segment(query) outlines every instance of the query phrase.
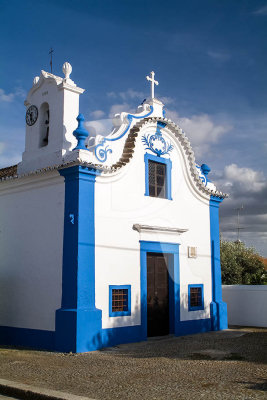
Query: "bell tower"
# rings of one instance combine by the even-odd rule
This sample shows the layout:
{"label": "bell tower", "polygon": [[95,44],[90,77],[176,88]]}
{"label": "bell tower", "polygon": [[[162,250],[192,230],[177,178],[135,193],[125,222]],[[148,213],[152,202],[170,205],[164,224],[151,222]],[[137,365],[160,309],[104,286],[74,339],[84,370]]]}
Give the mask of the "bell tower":
{"label": "bell tower", "polygon": [[76,146],[77,142],[72,133],[76,129],[77,125],[76,117],[79,115],[79,95],[83,93],[84,89],[78,87],[70,78],[72,67],[68,62],[65,62],[62,69],[65,76],[64,78],[55,75],[42,70],[40,76],[35,77],[31,88],[24,103],[26,107],[26,127],[25,150],[22,156],[22,161],[18,166],[18,174],[22,174],[27,173],[51,166],[59,165],[63,162],[63,158]]}

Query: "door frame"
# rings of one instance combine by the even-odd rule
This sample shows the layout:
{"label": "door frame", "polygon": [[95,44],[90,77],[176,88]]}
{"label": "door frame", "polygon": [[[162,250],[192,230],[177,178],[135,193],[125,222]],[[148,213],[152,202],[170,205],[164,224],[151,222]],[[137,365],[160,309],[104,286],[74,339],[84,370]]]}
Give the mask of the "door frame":
{"label": "door frame", "polygon": [[[141,324],[142,340],[147,340],[147,253],[161,253],[169,255],[168,258],[169,291],[169,329],[170,333],[176,333],[176,323],[180,321],[180,281],[179,258],[179,244],[175,243],[162,242],[144,241],[140,240],[140,284],[141,306]],[[169,269],[172,269],[172,272],[174,279],[170,279]]]}

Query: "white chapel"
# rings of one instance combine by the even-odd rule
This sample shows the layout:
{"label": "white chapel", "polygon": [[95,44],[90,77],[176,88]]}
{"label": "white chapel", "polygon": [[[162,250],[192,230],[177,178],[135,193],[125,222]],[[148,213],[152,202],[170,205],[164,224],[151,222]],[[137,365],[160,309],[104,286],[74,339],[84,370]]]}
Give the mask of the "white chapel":
{"label": "white chapel", "polygon": [[167,118],[162,101],[155,97],[154,88],[158,84],[153,71],[147,78],[151,87],[150,97],[138,106],[135,114],[123,112],[114,116],[114,129],[104,136],[91,137],[84,125],[84,118],[79,109],[79,97],[84,91],[70,77],[73,68],[66,62],[63,66],[63,78],[44,71],[35,78],[25,101],[26,117],[25,149],[20,163],[0,170],[0,343],[66,352],[85,352],[123,343],[143,341],[149,337],[173,334],[177,336],[227,328],[227,308],[222,299],[219,233],[219,207],[226,195],[219,191],[208,177],[210,169],[206,164],[197,164],[190,143],[182,129]]}

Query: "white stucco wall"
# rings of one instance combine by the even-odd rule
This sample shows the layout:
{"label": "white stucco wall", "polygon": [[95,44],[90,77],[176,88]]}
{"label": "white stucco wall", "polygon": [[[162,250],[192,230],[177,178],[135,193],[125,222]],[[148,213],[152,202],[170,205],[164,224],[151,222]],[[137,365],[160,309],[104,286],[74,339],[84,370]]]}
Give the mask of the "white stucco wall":
{"label": "white stucco wall", "polygon": [[[95,222],[96,244],[96,306],[102,310],[102,328],[107,328],[140,324],[140,239],[164,242],[180,243],[180,274],[181,296],[181,320],[189,320],[210,317],[211,287],[210,230],[209,203],[208,196],[203,197],[195,192],[189,184],[184,158],[180,146],[174,138],[164,130],[164,137],[173,143],[175,147],[171,153],[172,169],[172,200],[156,198],[145,196],[145,164],[144,159],[145,149],[141,141],[144,130],[140,132],[136,140],[135,151],[133,157],[128,164],[112,176],[101,176],[96,178],[95,196],[96,218]],[[109,309],[108,293],[110,284],[119,285],[132,285],[132,316],[109,318]],[[204,294],[205,310],[188,312],[188,283],[204,283]],[[146,235],[145,239],[136,231],[132,229],[133,224],[140,224],[189,229],[179,237],[166,233]],[[198,255],[196,259],[187,257],[187,246],[196,246]]]}
{"label": "white stucco wall", "polygon": [[14,327],[34,329],[55,330],[55,310],[61,306],[62,257],[64,204],[64,179],[56,172],[51,172],[43,175],[38,175],[26,178],[17,179],[0,183],[0,290],[0,325]]}
{"label": "white stucco wall", "polygon": [[222,285],[222,291],[223,301],[227,303],[228,315],[228,321],[229,325],[254,326],[263,327],[267,327],[267,286],[261,285]]}

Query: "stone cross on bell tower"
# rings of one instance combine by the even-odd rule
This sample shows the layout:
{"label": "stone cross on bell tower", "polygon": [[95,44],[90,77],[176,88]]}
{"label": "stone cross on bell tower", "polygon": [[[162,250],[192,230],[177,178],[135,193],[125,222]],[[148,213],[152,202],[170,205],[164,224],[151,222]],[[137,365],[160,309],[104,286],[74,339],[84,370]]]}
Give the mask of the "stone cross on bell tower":
{"label": "stone cross on bell tower", "polygon": [[154,86],[159,84],[159,82],[154,79],[155,74],[153,70],[151,73],[151,77],[147,76],[146,77],[147,80],[150,81],[151,81],[151,98],[154,99]]}

